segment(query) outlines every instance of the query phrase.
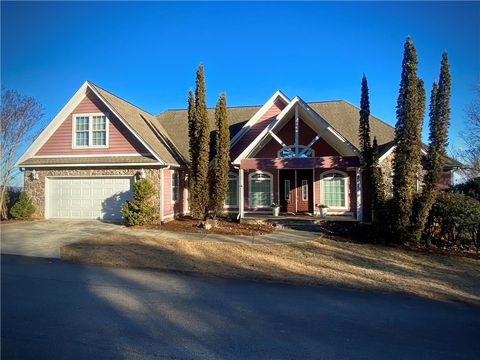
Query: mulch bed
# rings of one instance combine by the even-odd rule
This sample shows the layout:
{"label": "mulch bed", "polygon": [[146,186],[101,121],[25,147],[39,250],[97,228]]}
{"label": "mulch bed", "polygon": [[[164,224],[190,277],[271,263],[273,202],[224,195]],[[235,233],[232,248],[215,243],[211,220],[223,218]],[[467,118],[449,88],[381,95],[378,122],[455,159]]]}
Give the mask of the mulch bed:
{"label": "mulch bed", "polygon": [[256,236],[271,233],[275,230],[275,226],[268,224],[247,224],[239,223],[236,219],[226,218],[217,218],[218,226],[207,230],[198,226],[200,221],[188,216],[186,216],[168,222],[162,225],[149,225],[138,227],[138,228],[159,230],[177,232],[206,233],[210,234],[237,235]]}

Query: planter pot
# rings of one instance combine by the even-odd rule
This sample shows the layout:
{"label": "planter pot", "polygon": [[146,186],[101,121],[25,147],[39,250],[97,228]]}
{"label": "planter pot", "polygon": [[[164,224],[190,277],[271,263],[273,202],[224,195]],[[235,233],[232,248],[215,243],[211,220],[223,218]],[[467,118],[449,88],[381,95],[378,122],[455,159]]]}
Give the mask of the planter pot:
{"label": "planter pot", "polygon": [[278,207],[274,207],[272,208],[273,216],[277,217],[278,215],[279,217],[280,208]]}
{"label": "planter pot", "polygon": [[321,218],[325,218],[327,215],[327,213],[328,209],[326,208],[319,208],[319,214]]}

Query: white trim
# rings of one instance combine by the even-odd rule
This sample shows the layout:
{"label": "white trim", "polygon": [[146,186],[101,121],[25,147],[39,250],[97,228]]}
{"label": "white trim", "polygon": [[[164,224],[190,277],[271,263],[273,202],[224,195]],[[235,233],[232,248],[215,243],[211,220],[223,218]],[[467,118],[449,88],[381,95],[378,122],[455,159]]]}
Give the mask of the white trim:
{"label": "white trim", "polygon": [[[72,149],[105,149],[109,148],[109,113],[76,113],[72,114]],[[93,145],[93,116],[105,116],[105,145]],[[77,132],[76,127],[76,122],[78,117],[88,117],[88,145],[76,145],[76,136]]]}
{"label": "white trim", "polygon": [[[288,149],[294,148],[296,146],[294,145],[285,145],[284,147],[280,149],[277,153],[277,157],[280,158],[287,159],[291,159],[289,158],[285,158],[281,156],[280,156],[282,151]],[[299,144],[298,149],[302,149],[302,150],[296,157],[294,151],[290,150],[293,155],[295,155],[291,158],[299,158],[301,154],[303,154],[306,147],[302,145],[300,145]],[[311,151],[312,156],[310,157],[315,157],[315,152],[312,148]]]}
{"label": "white trim", "polygon": [[329,205],[329,209],[336,210],[349,210],[349,205],[351,205],[348,200],[349,186],[349,175],[346,173],[342,171],[336,170],[329,170],[322,173],[320,179],[320,204],[321,204],[328,205],[326,204],[325,204],[324,195],[325,191],[324,190],[324,179],[328,177],[329,175],[336,174],[342,175],[344,179],[344,198],[345,206],[341,207],[330,207]]}
{"label": "white trim", "polygon": [[286,147],[288,146],[276,135],[276,134],[271,131],[267,132],[281,145],[285,148]]}
{"label": "white trim", "polygon": [[[284,179],[284,199],[285,201],[289,201],[290,200],[290,196],[291,186],[290,179]],[[286,192],[287,186],[287,181],[288,183],[288,198],[287,195],[287,190]]]}
{"label": "white trim", "polygon": [[291,101],[278,89],[267,101],[251,118],[235,135],[230,142],[231,149],[249,129],[268,111],[277,99],[281,99],[286,105]]}
{"label": "white trim", "polygon": [[392,145],[390,149],[387,150],[384,154],[379,157],[378,162],[379,164],[385,160],[395,149],[396,146],[394,145]]}
{"label": "white trim", "polygon": [[137,133],[120,115],[108,102],[92,85],[91,87],[88,81],[87,82],[87,83],[92,91],[98,98],[104,102],[104,103],[113,113],[127,128],[145,147],[145,148],[151,152],[151,153],[160,163],[165,164],[165,163],[153,149],[146,143],[145,142]]}
{"label": "white trim", "polygon": [[363,207],[362,190],[362,177],[361,168],[357,167],[356,170],[356,195],[357,215],[357,221],[362,222],[363,220],[363,210],[362,205]]}
{"label": "white trim", "polygon": [[[300,156],[306,153],[322,136],[327,130],[327,128],[326,128],[321,131],[317,133],[317,134],[304,148],[300,153],[299,156]],[[313,152],[313,149],[312,150]]]}
{"label": "white trim", "polygon": [[159,212],[160,218],[160,222],[163,223],[165,219],[164,210],[165,203],[164,198],[165,185],[164,178],[164,168],[160,169],[160,185],[161,183],[160,190],[160,207]]}
{"label": "white trim", "polygon": [[96,163],[94,164],[59,164],[37,165],[22,165],[18,167],[23,168],[39,168],[62,167],[97,167],[101,166],[104,167],[108,167],[113,166],[111,167],[120,166],[130,166],[134,167],[143,166],[165,166],[164,164],[158,163]]}
{"label": "white trim", "polygon": [[239,217],[242,218],[243,218],[245,214],[245,209],[244,211],[245,206],[244,195],[244,169],[240,168],[239,171],[239,194],[240,198],[239,205]]}
{"label": "white trim", "polygon": [[312,195],[313,208],[313,212],[314,216],[316,212],[315,195],[315,168],[312,169],[313,175],[312,174],[313,179],[312,188],[313,193]]}
{"label": "white trim", "polygon": [[230,182],[232,176],[232,179],[234,176],[236,182],[237,196],[237,200],[236,198],[237,204],[235,205],[228,205],[225,200],[224,207],[225,208],[227,209],[232,208],[239,208],[239,175],[233,172],[229,172],[228,175],[228,182]]}
{"label": "white trim", "polygon": [[[172,204],[176,204],[180,199],[180,191],[179,193],[180,185],[180,178],[178,170],[171,170],[170,177],[172,178],[170,178],[171,202]],[[176,174],[178,182],[177,185],[176,193],[177,197],[177,200],[174,200],[173,197],[174,193],[173,188],[173,179],[175,174]]]}
{"label": "white trim", "polygon": [[[242,152],[236,159],[231,162],[234,164],[239,164],[241,159],[247,158],[258,146],[266,137],[269,132],[273,132],[273,130],[286,116],[296,104],[300,104],[305,111],[316,121],[322,125],[327,130],[342,142],[345,146],[351,150],[354,155],[361,156],[361,154],[357,148],[342,136],[334,129],[332,128],[330,124],[317,113],[305,102],[297,96],[275,117],[275,118]],[[335,148],[334,144],[330,144],[331,146]]]}
{"label": "white trim", "polygon": [[39,135],[27,149],[23,154],[17,161],[16,166],[24,161],[34,156],[47,141],[63,122],[74,110],[86,96],[89,85],[86,80],[82,85],[68,101],[64,106],[54,118]]}
{"label": "white trim", "polygon": [[59,155],[40,155],[32,156],[31,158],[35,159],[36,158],[81,158],[100,157],[127,157],[144,156],[148,156],[152,154],[148,153],[140,153],[118,154],[112,154],[108,153],[110,154],[87,154]]}
{"label": "white trim", "polygon": [[[273,201],[273,174],[269,173],[269,172],[257,170],[258,171],[253,172],[248,175],[249,195],[248,204],[249,202],[249,207],[250,209],[271,208],[271,205]],[[265,206],[255,206],[257,207],[252,206],[252,195],[251,197],[252,190],[252,186],[251,181],[252,183],[252,177],[259,174],[264,174],[269,176],[270,186],[270,198],[269,205]]]}
{"label": "white trim", "polygon": [[[308,180],[304,179],[302,179],[301,188],[301,197],[302,201],[307,201],[308,203]],[[307,190],[304,193],[304,186],[306,186],[305,190]]]}
{"label": "white trim", "polygon": [[49,139],[65,120],[88,94],[88,91],[92,91],[107,107],[119,120],[145,147],[161,164],[166,164],[145,142],[126,122],[113,108],[94,88],[88,81],[85,81],[59,112],[40,134],[21,156],[20,156],[15,165],[15,167],[19,167],[19,164],[34,156]]}
{"label": "white trim", "polygon": [[298,188],[297,169],[295,169],[295,201],[295,213],[299,212],[298,211]]}
{"label": "white trim", "polygon": [[299,122],[298,107],[298,103],[295,107],[295,135],[294,139],[295,153],[295,157],[298,157],[299,153]]}

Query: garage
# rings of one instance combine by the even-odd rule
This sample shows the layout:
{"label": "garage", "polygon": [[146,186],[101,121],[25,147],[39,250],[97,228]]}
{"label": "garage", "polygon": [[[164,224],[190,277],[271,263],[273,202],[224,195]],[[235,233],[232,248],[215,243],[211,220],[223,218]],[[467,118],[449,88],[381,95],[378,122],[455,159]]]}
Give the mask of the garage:
{"label": "garage", "polygon": [[133,197],[133,177],[115,177],[47,177],[45,185],[45,212],[46,218],[100,219],[105,220],[118,220],[122,219],[121,210],[123,203]]}

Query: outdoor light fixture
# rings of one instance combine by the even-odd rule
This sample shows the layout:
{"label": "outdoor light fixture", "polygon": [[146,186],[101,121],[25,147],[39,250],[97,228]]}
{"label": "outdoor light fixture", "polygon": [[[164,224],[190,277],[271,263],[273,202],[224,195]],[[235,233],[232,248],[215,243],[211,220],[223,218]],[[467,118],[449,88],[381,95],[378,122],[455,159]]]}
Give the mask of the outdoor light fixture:
{"label": "outdoor light fixture", "polygon": [[37,180],[39,179],[39,175],[37,174],[35,169],[33,169],[31,173],[31,179],[33,180]]}
{"label": "outdoor light fixture", "polygon": [[140,179],[144,179],[146,176],[144,169],[142,168],[138,173],[139,180]]}

